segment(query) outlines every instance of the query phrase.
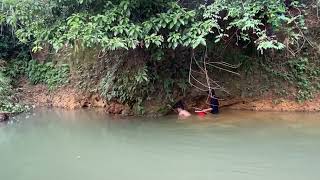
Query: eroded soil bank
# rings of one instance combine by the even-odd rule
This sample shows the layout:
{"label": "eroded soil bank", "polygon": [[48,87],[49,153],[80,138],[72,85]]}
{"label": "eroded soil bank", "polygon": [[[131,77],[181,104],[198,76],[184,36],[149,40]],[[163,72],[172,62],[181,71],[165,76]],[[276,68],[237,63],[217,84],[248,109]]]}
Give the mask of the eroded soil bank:
{"label": "eroded soil bank", "polygon": [[[47,87],[43,85],[31,85],[28,83],[22,83],[23,85],[18,89],[20,101],[25,104],[35,107],[55,107],[68,109],[91,108],[103,108],[107,113],[127,115],[133,115],[134,113],[128,105],[124,105],[116,102],[109,102],[95,93],[82,92],[71,86],[66,86],[50,92]],[[220,105],[222,109],[246,110],[259,111],[292,111],[315,112],[320,111],[320,95],[316,96],[313,100],[306,101],[300,103],[294,100],[282,98],[275,98],[269,95],[260,97],[250,98],[232,97],[220,100]],[[195,107],[202,108],[208,106],[206,103],[206,97],[190,96],[185,102],[189,110],[193,111]],[[145,113],[156,113],[153,111],[148,111]],[[157,107],[148,107],[151,109],[157,109]],[[157,106],[155,102],[152,106]]]}
{"label": "eroded soil bank", "polygon": [[49,91],[45,85],[32,85],[25,83],[20,89],[19,87],[19,92],[20,102],[27,105],[34,107],[55,107],[68,109],[91,108],[104,108],[107,113],[116,114],[130,115],[132,113],[129,107],[125,105],[115,102],[108,102],[95,93],[85,93],[78,90],[70,86],[66,86],[55,90],[56,91]]}

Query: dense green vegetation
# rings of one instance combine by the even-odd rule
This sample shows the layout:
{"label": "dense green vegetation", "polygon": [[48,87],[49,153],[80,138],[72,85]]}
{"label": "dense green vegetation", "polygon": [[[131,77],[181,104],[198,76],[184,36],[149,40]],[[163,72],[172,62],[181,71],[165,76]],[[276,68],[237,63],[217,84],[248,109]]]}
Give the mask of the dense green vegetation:
{"label": "dense green vegetation", "polygon": [[[278,78],[292,85],[297,87],[297,91],[295,95],[296,100],[300,102],[307,100],[312,99],[316,93],[320,90],[320,79],[319,81],[320,73],[320,68],[318,60],[314,61],[310,61],[308,58],[304,58],[300,57],[301,58],[293,59],[289,60],[282,64],[278,64],[268,63],[266,66],[265,64],[262,66],[265,71],[269,73],[273,77]],[[292,92],[282,89],[281,95],[287,96]],[[277,87],[280,88],[282,87]]]}
{"label": "dense green vegetation", "polygon": [[[104,98],[127,104],[138,111],[143,112],[143,102],[159,92],[164,93],[167,102],[173,101],[173,96],[181,96],[186,92],[188,85],[188,80],[190,57],[196,57],[214,55],[218,54],[219,47],[233,48],[237,46],[248,56],[264,59],[269,58],[272,53],[287,54],[291,57],[300,56],[303,46],[312,42],[306,40],[307,27],[305,23],[306,7],[302,1],[266,0],[216,0],[210,3],[187,1],[188,5],[172,0],[112,0],[108,1],[94,0],[54,0],[50,1],[40,0],[1,0],[0,15],[1,33],[0,40],[0,58],[8,62],[2,74],[14,79],[24,75],[34,84],[41,83],[46,84],[51,90],[64,84],[68,83],[70,74],[77,74],[69,71],[76,62],[66,64],[53,62],[48,57],[45,63],[32,60],[31,54],[48,51],[52,54],[60,54],[67,49],[72,49],[74,54],[91,49],[98,49],[99,54],[106,54],[111,51],[129,51],[142,50],[145,57],[144,62],[128,63],[124,60],[113,62],[115,69],[103,71],[101,80],[95,88]],[[313,82],[318,80],[319,73],[317,69],[311,70],[301,70],[301,63],[309,69],[308,62],[288,58],[287,67],[288,73],[292,73],[287,77],[292,81],[299,81],[297,87],[306,91],[301,91],[298,99],[308,99],[318,84]],[[275,74],[276,69],[268,64],[264,66],[267,71]],[[90,69],[88,73],[81,71],[78,75],[91,74]],[[3,86],[9,87],[5,79]],[[6,97],[6,92],[1,94]]]}
{"label": "dense green vegetation", "polygon": [[270,48],[283,49],[285,45],[278,41],[274,32],[281,31],[283,26],[293,24],[284,30],[289,40],[299,39],[299,35],[294,30],[298,28],[304,29],[303,15],[291,15],[287,12],[289,7],[296,8],[300,7],[299,3],[295,1],[289,5],[280,0],[239,1],[223,0],[218,0],[209,5],[186,9],[174,1],[165,1],[159,0],[150,2],[145,0],[135,1],[126,0],[110,1],[88,0],[60,0],[54,1],[28,0],[24,1],[4,0],[3,19],[13,30],[21,42],[33,44],[33,51],[41,50],[45,44],[50,43],[54,49],[58,50],[67,45],[75,48],[84,47],[94,47],[98,46],[106,50],[124,49],[155,46],[159,47],[174,48],[181,46],[195,48],[200,45],[205,45],[210,40],[216,42],[237,32],[237,40],[252,41],[256,44],[258,50],[263,51]]}
{"label": "dense green vegetation", "polygon": [[20,105],[15,101],[12,90],[12,87],[10,83],[10,79],[5,76],[4,75],[1,71],[0,74],[0,111],[3,112],[9,112],[7,113],[16,112],[21,112],[27,109],[24,107]]}

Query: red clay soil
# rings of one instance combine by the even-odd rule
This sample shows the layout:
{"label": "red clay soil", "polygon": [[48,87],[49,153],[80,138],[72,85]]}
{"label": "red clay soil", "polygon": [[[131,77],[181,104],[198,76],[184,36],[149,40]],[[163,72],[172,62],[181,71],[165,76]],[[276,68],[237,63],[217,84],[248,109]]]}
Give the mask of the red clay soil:
{"label": "red clay soil", "polygon": [[221,103],[222,107],[225,107],[229,109],[240,110],[264,111],[279,111],[277,112],[286,111],[292,111],[311,112],[315,112],[320,111],[320,95],[319,95],[312,100],[311,100],[300,103],[296,101],[292,100],[284,99],[280,98],[276,99],[269,98],[257,99],[242,99],[244,100],[239,99],[233,102],[232,101],[232,100],[224,102]]}
{"label": "red clay soil", "polygon": [[19,97],[21,102],[27,105],[38,107],[55,107],[69,109],[90,108],[88,107],[100,108],[104,108],[106,112],[113,114],[124,114],[126,115],[131,113],[129,107],[115,102],[107,102],[102,98],[98,95],[91,93],[86,93],[79,91],[74,88],[70,87],[64,87],[57,89],[53,91],[49,91],[44,85],[31,85],[27,83],[23,83],[22,87],[19,90]]}
{"label": "red clay soil", "polygon": [[[115,102],[108,102],[106,101],[98,95],[94,94],[87,94],[76,90],[72,87],[64,87],[53,91],[49,91],[44,85],[31,85],[27,83],[22,83],[23,85],[18,89],[20,100],[23,104],[31,105],[37,107],[56,107],[70,109],[86,108],[87,107],[104,108],[106,112],[113,114],[128,114],[132,113],[129,107]],[[235,98],[222,101],[220,103],[221,108],[224,108],[236,110],[267,111],[296,111],[313,112],[320,111],[320,94],[312,100],[301,103],[299,103],[293,100],[283,99],[276,99],[269,97],[250,99]],[[204,108],[205,104],[203,100],[197,99],[199,100],[190,100],[189,109],[193,109],[195,107]],[[195,102],[197,103],[190,103]]]}

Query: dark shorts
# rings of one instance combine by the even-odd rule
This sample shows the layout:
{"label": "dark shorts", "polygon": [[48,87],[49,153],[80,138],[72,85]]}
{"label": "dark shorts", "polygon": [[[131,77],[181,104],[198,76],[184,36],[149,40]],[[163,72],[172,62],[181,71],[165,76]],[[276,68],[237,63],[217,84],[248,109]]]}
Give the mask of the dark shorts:
{"label": "dark shorts", "polygon": [[219,102],[217,98],[216,97],[212,97],[210,101],[211,109],[212,107],[211,113],[214,114],[218,114],[219,112]]}

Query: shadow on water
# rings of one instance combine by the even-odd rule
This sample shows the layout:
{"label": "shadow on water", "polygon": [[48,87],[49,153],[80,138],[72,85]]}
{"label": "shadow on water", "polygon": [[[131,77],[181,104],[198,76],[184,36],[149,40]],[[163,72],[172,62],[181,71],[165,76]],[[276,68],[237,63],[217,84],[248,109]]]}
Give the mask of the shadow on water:
{"label": "shadow on water", "polygon": [[268,180],[272,179],[291,180],[299,179],[318,180],[320,176],[319,167],[320,158],[318,154],[320,149],[320,113],[275,113],[267,112],[263,113],[239,111],[226,111],[217,116],[209,115],[203,118],[197,116],[184,120],[180,120],[175,116],[170,116],[158,118],[107,116],[103,111],[89,110],[68,111],[56,109],[43,109],[30,113],[21,115],[15,118],[13,123],[0,127],[0,162],[5,163],[0,169],[0,179],[23,180],[45,179],[50,180],[68,180],[72,179],[83,180],[90,179],[94,180],[107,179],[126,180],[139,179],[170,179],[174,180],[199,179],[203,180],[222,179]]}

